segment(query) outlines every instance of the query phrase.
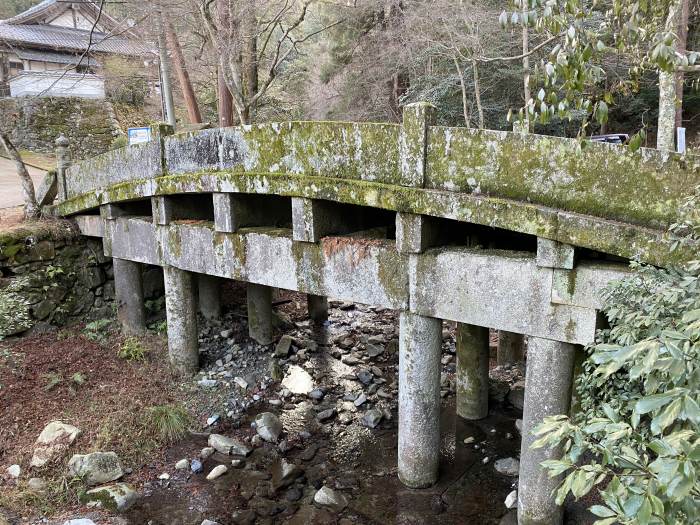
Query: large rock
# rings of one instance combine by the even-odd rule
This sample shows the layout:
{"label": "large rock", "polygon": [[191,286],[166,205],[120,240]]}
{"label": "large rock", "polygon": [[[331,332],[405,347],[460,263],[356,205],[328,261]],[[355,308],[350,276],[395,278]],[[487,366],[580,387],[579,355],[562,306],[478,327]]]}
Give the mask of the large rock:
{"label": "large rock", "polygon": [[117,483],[115,484],[105,485],[89,490],[81,497],[81,501],[85,504],[98,506],[107,510],[122,512],[128,510],[135,502],[137,498],[137,493],[129,484],[123,483]]}
{"label": "large rock", "polygon": [[228,455],[239,455],[248,456],[252,451],[252,449],[244,443],[234,438],[233,438],[219,434],[211,434],[209,437],[208,444],[220,453]]}
{"label": "large rock", "polygon": [[264,412],[257,415],[255,419],[256,429],[257,433],[266,441],[276,443],[283,429],[283,425],[277,416],[270,412]]}
{"label": "large rock", "polygon": [[319,505],[325,506],[330,508],[337,512],[341,511],[348,505],[348,501],[343,494],[328,487],[325,486],[318,490],[314,496],[314,502]]}
{"label": "large rock", "polygon": [[112,452],[96,452],[84,455],[77,454],[72,457],[68,464],[68,467],[70,475],[82,478],[86,484],[93,486],[111,482],[122,477],[123,473],[119,459],[116,453]]}
{"label": "large rock", "polygon": [[516,408],[523,411],[524,405],[525,381],[518,381],[511,386],[507,396],[507,401]]}
{"label": "large rock", "polygon": [[30,465],[33,467],[41,467],[66,453],[69,447],[80,433],[79,429],[71,425],[58,421],[52,421],[43,429],[36,441],[33,456]]}
{"label": "large rock", "polygon": [[288,368],[288,373],[282,382],[282,386],[285,387],[294,394],[303,394],[305,395],[311,392],[314,388],[314,383],[312,377],[303,368],[293,365]]}
{"label": "large rock", "polygon": [[293,340],[289,335],[283,335],[277,344],[275,349],[274,356],[277,357],[287,357],[289,354]]}
{"label": "large rock", "polygon": [[518,476],[520,464],[518,459],[510,457],[497,460],[494,464],[494,467],[499,473],[510,476]]}
{"label": "large rock", "polygon": [[289,462],[284,459],[279,459],[272,465],[271,472],[272,478],[271,478],[273,489],[276,491],[281,489],[287,487],[303,474],[303,469],[294,464]]}

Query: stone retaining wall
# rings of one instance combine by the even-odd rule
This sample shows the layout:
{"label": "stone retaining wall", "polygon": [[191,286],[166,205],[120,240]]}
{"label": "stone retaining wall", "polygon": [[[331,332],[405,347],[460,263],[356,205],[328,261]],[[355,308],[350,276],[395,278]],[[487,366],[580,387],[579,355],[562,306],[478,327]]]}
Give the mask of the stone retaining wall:
{"label": "stone retaining wall", "polygon": [[114,285],[111,259],[103,255],[102,242],[81,237],[70,237],[57,240],[29,235],[16,238],[4,238],[0,243],[0,339],[43,325],[61,326],[80,319],[95,319],[113,316]]}

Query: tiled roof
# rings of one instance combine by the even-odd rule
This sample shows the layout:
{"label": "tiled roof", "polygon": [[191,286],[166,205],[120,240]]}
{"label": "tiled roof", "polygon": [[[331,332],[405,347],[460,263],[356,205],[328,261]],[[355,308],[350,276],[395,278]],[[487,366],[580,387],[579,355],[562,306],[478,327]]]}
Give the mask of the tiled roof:
{"label": "tiled roof", "polygon": [[22,12],[9,19],[5,20],[6,23],[20,23],[24,20],[56,4],[57,4],[57,0],[43,0],[41,3]]}
{"label": "tiled roof", "polygon": [[16,49],[15,52],[20,59],[39,61],[61,64],[74,65],[79,64],[89,66],[97,65],[97,63],[94,59],[90,59],[86,57],[81,58],[79,55],[66,53],[38,50],[20,49]]}
{"label": "tiled roof", "polygon": [[[55,50],[64,50],[76,52],[83,52],[87,49],[90,42],[90,31],[48,25],[26,24],[18,25],[1,22],[0,27],[0,44],[4,43],[10,46],[23,44],[32,47],[43,47]],[[147,46],[120,36],[115,36],[93,31],[90,51],[95,52],[139,56],[148,55],[151,51]]]}

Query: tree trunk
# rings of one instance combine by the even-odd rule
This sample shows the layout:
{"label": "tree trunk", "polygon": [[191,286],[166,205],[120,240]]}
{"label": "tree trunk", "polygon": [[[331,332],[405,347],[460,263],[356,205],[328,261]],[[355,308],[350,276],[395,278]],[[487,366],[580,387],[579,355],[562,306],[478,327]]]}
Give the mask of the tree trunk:
{"label": "tree trunk", "polygon": [[[233,98],[226,82],[223,70],[222,71],[223,63],[218,70],[218,101],[219,123],[219,127],[228,127],[233,125]],[[229,36],[230,30],[230,19],[228,9],[227,0],[217,0],[216,7],[219,31]],[[225,52],[220,43],[215,43],[218,47],[217,51],[222,58]]]}
{"label": "tree trunk", "polygon": [[462,98],[463,116],[465,122],[465,126],[469,128],[471,127],[468,106],[467,93],[465,80],[463,71],[459,64],[459,59],[454,55],[453,59],[459,78]]}
{"label": "tree trunk", "polygon": [[[528,110],[531,97],[530,85],[530,76],[529,47],[529,34],[528,27],[524,25],[522,32],[522,52],[524,56],[523,59],[523,91],[526,109],[524,117],[524,125],[526,132],[530,132],[530,127],[529,112]],[[522,10],[524,14],[529,9],[529,2],[522,2]]]}
{"label": "tree trunk", "polygon": [[186,106],[190,123],[194,124],[202,122],[201,114],[193,88],[190,79],[184,56],[172,23],[168,23],[166,29],[166,35],[171,49],[174,65],[185,101]]}
{"label": "tree trunk", "polygon": [[[257,94],[259,86],[258,82],[259,74],[258,62],[257,41],[258,32],[255,1],[252,0],[244,15],[245,19],[243,23],[243,27],[245,42],[242,59],[243,64],[245,99],[250,100]],[[244,109],[246,121],[249,123],[254,119],[255,108],[248,107]]]}
{"label": "tree trunk", "polygon": [[[676,99],[676,72],[659,71],[659,111],[657,127],[657,150],[675,151],[675,145]],[[667,18],[666,27],[669,31],[676,31],[680,14],[681,0],[678,0],[670,4]],[[674,53],[676,49],[676,41],[672,46]]]}
{"label": "tree trunk", "polygon": [[4,133],[0,133],[0,142],[6,151],[9,157],[14,161],[18,175],[20,179],[25,207],[24,213],[25,217],[29,219],[38,218],[40,214],[40,209],[36,200],[34,185],[25,165],[21,158],[20,154],[10,140],[8,135]]}
{"label": "tree trunk", "polygon": [[485,122],[484,121],[484,115],[483,108],[481,100],[480,87],[479,73],[478,68],[478,62],[475,60],[472,61],[473,71],[473,81],[475,93],[475,103],[476,103],[479,121],[479,129],[484,129]]}
{"label": "tree trunk", "polygon": [[164,100],[165,116],[166,122],[174,128],[176,124],[176,119],[173,98],[167,47],[165,39],[165,23],[162,8],[159,4],[157,12],[158,35],[157,39],[158,43],[160,68],[161,84],[161,92]]}
{"label": "tree trunk", "polygon": [[[678,36],[676,44],[676,49],[681,52],[685,52],[687,48],[689,13],[689,0],[681,0],[678,31]],[[675,127],[683,127],[683,107],[682,107],[684,83],[684,75],[683,71],[677,71],[675,80],[676,84],[675,89],[676,102]]]}

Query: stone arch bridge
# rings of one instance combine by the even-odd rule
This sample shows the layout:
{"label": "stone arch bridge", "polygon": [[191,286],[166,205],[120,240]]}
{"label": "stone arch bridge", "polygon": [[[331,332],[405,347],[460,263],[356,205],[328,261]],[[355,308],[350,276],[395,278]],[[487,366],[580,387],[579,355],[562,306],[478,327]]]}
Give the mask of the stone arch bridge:
{"label": "stone arch bridge", "polygon": [[458,322],[458,412],[465,418],[484,418],[488,409],[488,328],[498,329],[513,353],[524,335],[528,337],[527,371],[518,509],[520,524],[560,524],[562,515],[550,495],[558,480],[549,479],[537,466],[554,452],[530,449],[530,431],[544,416],[568,412],[576,350],[592,341],[601,316],[599,293],[606,284],[625,275],[630,258],[661,266],[676,263],[660,240],[666,227],[674,221],[680,203],[700,182],[699,161],[689,156],[543,136],[434,126],[434,107],[420,103],[406,107],[402,124],[295,122],[215,129],[170,136],[166,127],[155,128],[152,142],[113,151],[69,167],[62,142],[59,146],[56,214],[74,217],[84,235],[103,238],[105,254],[113,257],[119,315],[125,330],[135,332],[145,329],[140,264],[160,265],[164,268],[170,361],[176,371],[190,375],[199,368],[195,292],[206,315],[218,312],[218,278],[246,281],[250,336],[262,344],[271,343],[271,289],[280,288],[308,293],[309,314],[316,319],[325,317],[328,297],[400,310],[399,477],[407,487],[431,486],[438,478],[441,320]]}

